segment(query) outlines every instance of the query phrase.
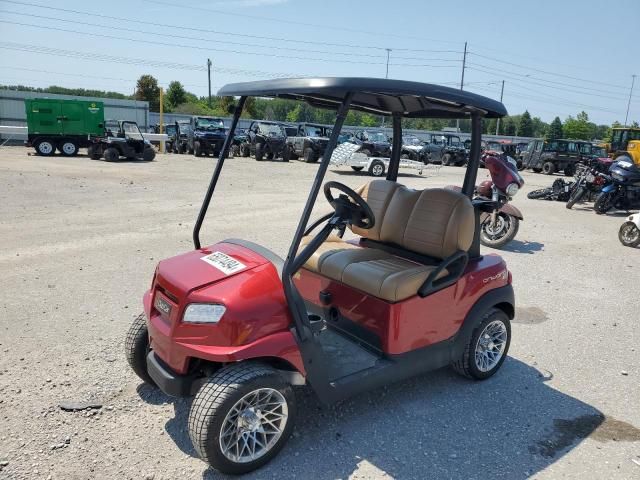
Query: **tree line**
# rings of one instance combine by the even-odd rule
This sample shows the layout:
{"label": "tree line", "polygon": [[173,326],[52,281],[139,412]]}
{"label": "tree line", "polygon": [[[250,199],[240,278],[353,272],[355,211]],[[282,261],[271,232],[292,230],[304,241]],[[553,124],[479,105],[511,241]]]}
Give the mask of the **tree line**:
{"label": "tree line", "polygon": [[[500,119],[499,126],[496,119],[490,119],[484,122],[484,133],[509,136],[542,137],[549,139],[564,138],[591,140],[595,139],[608,140],[611,134],[611,125],[598,125],[590,121],[587,113],[583,111],[574,116],[568,116],[563,122],[557,115],[551,123],[547,123],[525,111],[518,115],[510,115]],[[309,122],[325,124],[333,124],[336,115],[330,110],[314,108],[306,103],[283,99],[266,99],[249,97],[245,105],[243,117],[288,122]],[[230,107],[234,104],[234,98],[212,96],[210,104],[208,97],[199,96],[187,91],[179,81],[171,81],[164,93],[163,110],[168,113],[177,113],[197,115],[228,116]],[[135,99],[149,102],[150,110],[158,113],[160,102],[160,89],[157,79],[151,75],[142,75],[137,81],[135,95],[127,95],[116,92],[52,86],[44,88],[37,88],[25,86],[0,86],[7,89],[79,96],[88,96],[119,99]],[[443,119],[403,119],[403,127],[412,129],[439,131],[447,127],[456,127],[456,121]],[[372,127],[380,127],[383,123],[383,117],[360,112],[350,111],[346,120],[345,125]],[[470,121],[464,119],[459,122],[461,132],[470,133]],[[620,122],[614,122],[613,126],[620,126]],[[633,126],[638,126],[636,121]]]}

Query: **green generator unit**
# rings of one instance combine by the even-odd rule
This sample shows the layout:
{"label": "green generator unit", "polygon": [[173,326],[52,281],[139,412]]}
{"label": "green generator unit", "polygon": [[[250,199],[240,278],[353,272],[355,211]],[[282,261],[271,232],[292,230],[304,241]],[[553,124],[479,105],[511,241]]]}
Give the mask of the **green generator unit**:
{"label": "green generator unit", "polygon": [[25,145],[34,147],[38,154],[48,156],[53,155],[57,149],[63,156],[73,156],[77,155],[79,148],[90,146],[92,136],[104,137],[104,103],[96,101],[71,100],[36,98],[34,99],[25,99],[28,131],[28,139]]}

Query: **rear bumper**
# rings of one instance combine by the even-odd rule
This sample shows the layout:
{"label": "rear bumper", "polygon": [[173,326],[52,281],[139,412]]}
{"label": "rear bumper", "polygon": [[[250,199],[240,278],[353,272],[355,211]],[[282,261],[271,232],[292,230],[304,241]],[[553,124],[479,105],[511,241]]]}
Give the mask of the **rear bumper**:
{"label": "rear bumper", "polygon": [[147,357],[147,369],[149,374],[161,391],[170,396],[177,397],[183,397],[195,394],[195,390],[199,387],[199,383],[195,377],[191,375],[181,375],[175,372],[157,357],[157,356],[152,350]]}

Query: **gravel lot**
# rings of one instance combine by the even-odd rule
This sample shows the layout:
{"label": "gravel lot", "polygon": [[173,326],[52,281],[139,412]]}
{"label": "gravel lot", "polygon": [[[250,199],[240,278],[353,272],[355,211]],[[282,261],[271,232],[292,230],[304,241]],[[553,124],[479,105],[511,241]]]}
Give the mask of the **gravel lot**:
{"label": "gravel lot", "polygon": [[[158,260],[192,248],[191,230],[215,160],[189,156],[159,155],[153,163],[108,163],[81,158],[29,156],[23,147],[0,147],[0,329],[0,479],[132,479],[221,478],[196,457],[185,428],[190,401],[172,399],[141,385],[124,361],[123,338],[129,323],[141,310],[141,298]],[[503,253],[513,274],[518,306],[510,355],[499,374],[486,382],[472,383],[445,369],[355,398],[332,408],[323,407],[306,388],[299,389],[300,413],[295,435],[274,462],[247,478],[419,478],[546,478],[640,479],[640,348],[638,290],[640,283],[640,251],[622,247],[616,238],[623,214],[600,217],[584,206],[567,212],[563,204],[529,200],[521,192],[514,202],[526,216],[516,241]],[[258,162],[245,158],[229,160],[201,236],[206,244],[231,236],[259,242],[284,255],[316,167],[302,163]],[[405,171],[400,181],[417,189],[461,181],[463,169],[450,167],[423,178]],[[98,401],[102,409],[72,413],[59,409],[62,400]],[[370,178],[341,168],[326,177],[355,187]],[[526,191],[551,184],[550,177],[525,172]],[[323,200],[317,211],[328,211]]]}

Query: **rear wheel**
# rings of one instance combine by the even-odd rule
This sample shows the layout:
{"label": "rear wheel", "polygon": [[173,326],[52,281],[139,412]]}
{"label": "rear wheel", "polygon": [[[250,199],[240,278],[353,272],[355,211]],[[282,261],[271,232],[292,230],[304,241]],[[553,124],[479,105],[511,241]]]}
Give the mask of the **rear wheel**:
{"label": "rear wheel", "polygon": [[637,225],[633,222],[627,221],[620,227],[619,234],[619,239],[621,243],[625,246],[632,247],[634,248],[640,246],[640,230]]}
{"label": "rear wheel", "polygon": [[312,148],[308,147],[306,149],[305,147],[303,154],[305,163],[315,163],[318,159],[318,157],[316,153]]}
{"label": "rear wheel", "polygon": [[409,154],[405,153],[403,153],[400,158],[404,160],[406,160],[410,159],[410,158]]}
{"label": "rear wheel", "polygon": [[548,161],[543,164],[542,171],[544,174],[549,175],[553,174],[556,170],[555,164],[550,161]]}
{"label": "rear wheel", "polygon": [[450,166],[452,161],[452,155],[449,153],[445,153],[442,157],[441,164],[444,166]]}
{"label": "rear wheel", "polygon": [[87,153],[90,159],[97,160],[101,158],[100,150],[94,145],[90,145],[87,149]]}
{"label": "rear wheel", "polygon": [[486,313],[478,326],[474,330],[461,358],[452,364],[453,369],[458,373],[468,378],[483,380],[492,376],[498,371],[505,359],[509,348],[511,337],[510,321],[505,312],[499,309],[493,308]]}
{"label": "rear wheel", "polygon": [[58,146],[59,151],[65,156],[71,157],[72,156],[76,156],[78,153],[78,147],[76,143],[71,140],[63,140]]}
{"label": "rear wheel", "polygon": [[199,157],[203,155],[203,151],[200,142],[195,141],[197,142],[194,142],[194,152],[193,152],[196,157]]}
{"label": "rear wheel", "polygon": [[239,157],[240,155],[240,149],[239,145],[232,145],[230,149],[230,156],[233,157]]}
{"label": "rear wheel", "polygon": [[263,144],[259,143],[256,143],[255,148],[255,160],[258,161],[262,161],[263,159],[264,152],[263,151]]}
{"label": "rear wheel", "polygon": [[43,139],[38,141],[35,145],[36,153],[43,156],[52,156],[55,152],[55,147],[52,141],[48,139]]}
{"label": "rear wheel", "polygon": [[549,198],[554,193],[552,187],[548,187],[546,188],[534,190],[530,192],[527,194],[527,198],[532,199],[542,199]]}
{"label": "rear wheel", "polygon": [[155,151],[154,149],[149,147],[144,149],[142,159],[145,161],[153,161],[155,157]]}
{"label": "rear wheel", "polygon": [[289,162],[291,157],[291,147],[287,146],[285,146],[282,153],[282,158],[284,162]]}
{"label": "rear wheel", "polygon": [[383,162],[379,160],[375,160],[371,162],[371,163],[368,170],[369,174],[375,177],[382,177],[385,173],[385,166]]}
{"label": "rear wheel", "polygon": [[148,373],[146,359],[150,350],[149,345],[148,329],[146,323],[146,315],[140,314],[133,322],[130,326],[125,339],[125,353],[127,362],[136,375],[146,383],[155,386],[155,382],[151,378]]}
{"label": "rear wheel", "polygon": [[240,153],[242,157],[249,157],[250,155],[250,149],[248,145],[246,144],[242,144],[240,147]]}
{"label": "rear wheel", "polygon": [[116,148],[110,147],[105,149],[103,155],[105,160],[110,162],[117,161],[118,161],[120,157],[120,153],[119,152]]}
{"label": "rear wheel", "polygon": [[295,419],[296,406],[295,397],[292,387],[284,381],[280,374],[268,366],[257,363],[238,363],[222,368],[205,382],[195,396],[189,415],[188,425],[190,438],[195,449],[202,459],[221,472],[229,474],[242,474],[256,469],[270,461],[285,444],[291,433]]}

